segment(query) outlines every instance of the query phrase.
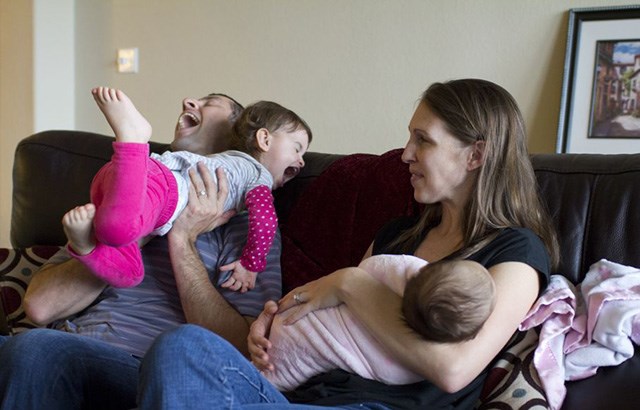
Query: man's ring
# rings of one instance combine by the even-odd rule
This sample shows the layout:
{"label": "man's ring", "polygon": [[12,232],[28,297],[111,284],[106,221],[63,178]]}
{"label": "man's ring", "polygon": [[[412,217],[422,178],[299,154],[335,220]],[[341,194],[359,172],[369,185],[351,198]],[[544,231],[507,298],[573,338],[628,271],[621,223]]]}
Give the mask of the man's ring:
{"label": "man's ring", "polygon": [[202,190],[198,192],[198,196],[201,197],[206,196],[207,194],[205,190]]}
{"label": "man's ring", "polygon": [[296,304],[298,304],[298,305],[302,303],[301,299],[300,298],[300,293],[295,293],[293,296],[293,298]]}

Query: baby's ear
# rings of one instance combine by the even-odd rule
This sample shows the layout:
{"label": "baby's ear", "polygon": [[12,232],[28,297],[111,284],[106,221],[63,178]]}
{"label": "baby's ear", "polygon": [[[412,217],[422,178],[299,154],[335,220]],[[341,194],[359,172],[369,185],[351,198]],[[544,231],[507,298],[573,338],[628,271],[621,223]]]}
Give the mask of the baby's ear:
{"label": "baby's ear", "polygon": [[264,152],[269,151],[271,144],[272,136],[270,132],[265,128],[261,128],[256,131],[256,138],[257,144],[260,150]]}

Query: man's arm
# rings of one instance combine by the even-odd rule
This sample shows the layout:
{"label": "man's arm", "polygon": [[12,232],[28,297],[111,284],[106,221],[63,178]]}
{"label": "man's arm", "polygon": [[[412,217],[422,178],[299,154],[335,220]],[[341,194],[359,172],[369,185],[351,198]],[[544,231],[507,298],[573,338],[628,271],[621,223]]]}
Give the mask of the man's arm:
{"label": "man's arm", "polygon": [[44,265],[32,279],[26,291],[23,302],[25,311],[30,320],[39,325],[45,325],[53,321],[67,317],[82,310],[91,304],[105,288],[106,284],[89,272],[87,268],[78,261],[72,258],[59,263],[52,263]]}
{"label": "man's arm", "polygon": [[182,305],[187,322],[200,325],[218,334],[230,342],[241,352],[246,355],[248,354],[246,340],[252,319],[245,318],[226,301],[223,297],[214,287],[196,249],[195,242],[175,232],[169,234],[169,251],[176,282]]}
{"label": "man's arm", "polygon": [[[250,323],[224,299],[211,282],[207,271],[200,257],[195,244],[198,235],[226,223],[232,214],[222,212],[227,193],[227,183],[226,176],[222,170],[217,170],[218,185],[214,182],[205,166],[198,164],[198,171],[190,170],[191,181],[188,205],[175,222],[167,236],[172,267],[186,320],[190,323],[197,324],[213,331],[226,339],[244,354],[248,354],[246,342]],[[197,195],[203,191],[207,195]]]}

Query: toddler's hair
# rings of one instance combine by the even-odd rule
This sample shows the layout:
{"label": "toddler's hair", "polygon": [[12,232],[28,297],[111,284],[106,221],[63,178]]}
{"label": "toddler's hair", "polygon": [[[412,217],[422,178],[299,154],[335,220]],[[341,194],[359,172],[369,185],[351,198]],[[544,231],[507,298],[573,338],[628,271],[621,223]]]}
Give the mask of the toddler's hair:
{"label": "toddler's hair", "polygon": [[258,130],[265,127],[271,134],[282,129],[288,132],[293,132],[299,129],[303,129],[307,133],[310,144],[313,136],[310,128],[305,121],[294,112],[274,102],[266,101],[259,101],[245,108],[240,117],[235,123],[232,130],[232,140],[230,145],[230,149],[246,152],[254,157],[258,155],[260,151],[255,137]]}

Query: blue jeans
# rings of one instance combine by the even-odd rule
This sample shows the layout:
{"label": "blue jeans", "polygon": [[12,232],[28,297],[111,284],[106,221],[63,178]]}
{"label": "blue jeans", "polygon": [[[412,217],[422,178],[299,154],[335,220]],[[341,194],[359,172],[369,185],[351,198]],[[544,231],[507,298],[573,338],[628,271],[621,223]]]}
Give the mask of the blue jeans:
{"label": "blue jeans", "polygon": [[14,336],[0,336],[0,409],[126,409],[135,407],[138,370],[140,361],[123,350],[92,338],[50,329],[33,329]]}
{"label": "blue jeans", "polygon": [[[190,409],[281,409],[285,408],[328,409],[326,407],[292,404],[237,350],[223,338],[205,329],[192,325],[184,325],[159,336],[144,358],[141,367],[138,400],[140,409]],[[337,407],[341,409],[387,409],[377,404],[358,403]]]}

